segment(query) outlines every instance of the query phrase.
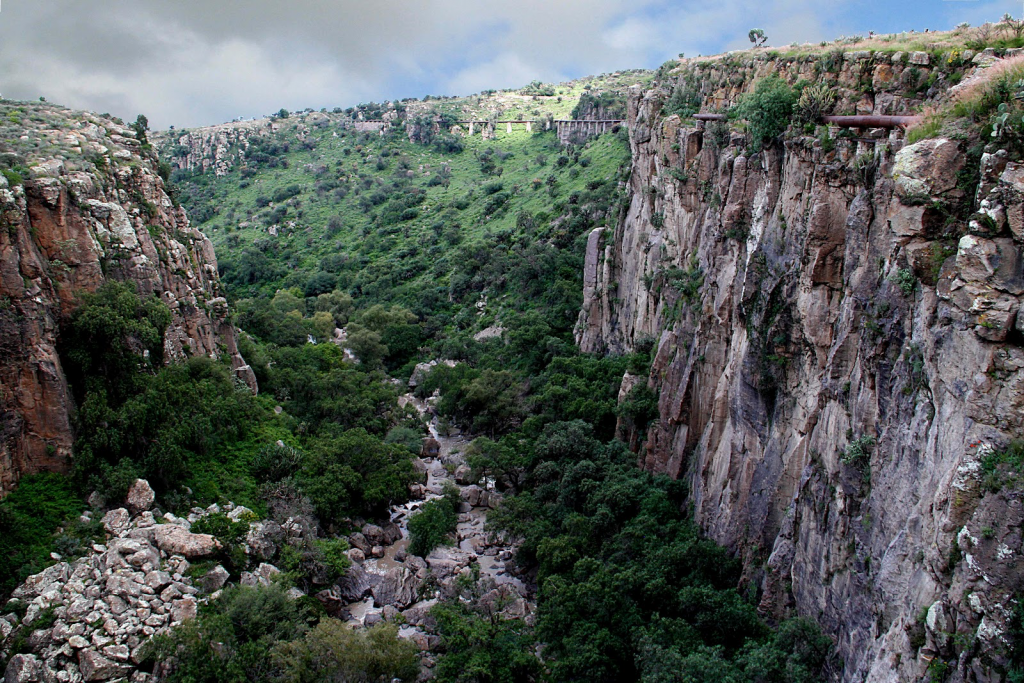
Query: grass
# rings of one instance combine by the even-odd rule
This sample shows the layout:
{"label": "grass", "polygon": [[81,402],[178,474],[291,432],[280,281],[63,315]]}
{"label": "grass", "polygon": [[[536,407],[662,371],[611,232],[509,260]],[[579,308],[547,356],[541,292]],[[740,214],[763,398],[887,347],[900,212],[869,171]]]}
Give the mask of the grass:
{"label": "grass", "polygon": [[96,530],[93,525],[80,523],[77,519],[86,506],[68,477],[52,474],[37,474],[22,478],[17,488],[0,502],[0,597],[5,596],[28,576],[38,572],[53,563],[49,553],[60,551],[65,555],[72,555],[88,545]]}
{"label": "grass", "polygon": [[981,461],[983,476],[983,482],[986,489],[994,493],[1009,487],[1017,488],[1024,473],[1024,441],[1019,440],[1011,442],[1005,449],[990,452],[982,457]]}
{"label": "grass", "polygon": [[944,134],[955,121],[966,121],[977,127],[984,127],[1003,104],[1011,105],[1017,101],[1017,95],[1024,90],[1024,56],[1017,56],[997,62],[963,84],[947,102],[938,108],[925,112],[922,122],[909,129],[907,135],[908,142],[912,143]]}

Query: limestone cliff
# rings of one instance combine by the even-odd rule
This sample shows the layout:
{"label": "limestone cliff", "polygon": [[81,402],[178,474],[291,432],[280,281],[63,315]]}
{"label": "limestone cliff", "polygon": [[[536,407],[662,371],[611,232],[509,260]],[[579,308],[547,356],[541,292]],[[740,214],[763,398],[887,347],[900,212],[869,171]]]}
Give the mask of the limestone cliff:
{"label": "limestone cliff", "polygon": [[[837,113],[905,114],[924,97],[940,96],[952,80],[943,66],[974,55],[862,53],[782,59],[736,57],[685,64],[651,90],[633,90],[628,107],[633,157],[629,205],[617,227],[594,231],[587,246],[584,304],[577,335],[583,350],[624,352],[653,339],[656,350],[648,384],[660,392],[659,413],[638,454],[642,467],[691,481],[696,518],[709,535],[740,555],[766,615],[797,613],[814,618],[836,639],[846,681],[920,681],[932,661],[949,663],[949,680],[998,680],[1014,596],[1024,588],[1020,563],[1024,500],[1018,488],[984,482],[983,458],[1024,436],[1024,272],[1024,165],[1007,161],[1006,154],[970,155],[962,142],[939,139],[905,145],[902,133],[876,130],[835,137],[792,136],[761,153],[747,154],[745,136],[719,125],[703,131],[661,111],[673,87],[693,87],[706,108],[731,103],[760,77],[775,72],[787,79],[832,80],[838,97]],[[991,62],[991,54],[966,63],[968,79],[976,63]]]}
{"label": "limestone cliff", "polygon": [[71,423],[73,406],[57,350],[60,321],[72,312],[82,292],[92,291],[108,280],[133,281],[141,295],[156,294],[169,306],[174,316],[165,338],[165,358],[171,363],[191,355],[228,356],[238,376],[255,389],[255,376],[239,354],[225,299],[221,295],[212,243],[199,231],[191,228],[185,212],[171,200],[153,162],[131,130],[109,119],[46,105],[1,102],[7,143],[0,143],[0,160],[8,170],[0,178],[0,379],[0,492],[8,492],[23,474],[67,469],[73,438]]}

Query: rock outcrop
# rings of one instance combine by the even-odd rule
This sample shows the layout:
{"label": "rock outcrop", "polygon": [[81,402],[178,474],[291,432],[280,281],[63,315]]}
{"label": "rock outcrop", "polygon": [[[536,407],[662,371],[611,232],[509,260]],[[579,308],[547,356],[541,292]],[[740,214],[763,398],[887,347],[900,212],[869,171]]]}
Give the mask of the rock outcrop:
{"label": "rock outcrop", "polygon": [[191,228],[186,214],[168,195],[156,164],[130,129],[110,119],[42,104],[14,104],[3,101],[0,110],[8,119],[26,116],[22,138],[0,144],[0,162],[9,167],[28,169],[25,178],[15,171],[0,176],[0,404],[0,493],[9,491],[24,473],[66,470],[73,438],[70,421],[73,405],[58,353],[59,325],[74,309],[81,295],[111,280],[135,282],[140,295],[156,295],[171,308],[173,319],[165,335],[164,359],[171,363],[193,355],[228,356],[238,377],[255,389],[255,376],[239,354],[225,299],[221,294],[212,244],[200,231]]}
{"label": "rock outcrop", "polygon": [[[648,385],[659,392],[659,419],[637,440],[641,467],[691,481],[696,518],[707,533],[743,558],[747,580],[761,589],[761,610],[772,618],[797,613],[814,618],[835,638],[847,681],[921,680],[933,660],[951,663],[957,680],[998,681],[1007,646],[1006,627],[1024,576],[1019,570],[1024,497],[1019,487],[984,480],[984,458],[1024,436],[1024,287],[1021,252],[1024,241],[1024,167],[999,153],[972,158],[956,140],[927,140],[906,147],[900,132],[862,131],[855,139],[799,137],[751,155],[739,133],[690,127],[660,112],[668,89],[634,90],[628,111],[633,156],[629,208],[616,230],[596,230],[587,242],[584,305],[576,335],[584,351],[625,352],[653,342],[655,350]],[[928,58],[848,53],[838,73],[839,113],[903,113],[912,104],[904,80],[922,77]],[[814,62],[755,60],[736,62],[685,67],[678,81],[700,83],[706,104],[729,104],[757,78],[776,71],[791,81],[814,74]],[[876,82],[873,96],[858,96],[852,86],[866,74]]]}

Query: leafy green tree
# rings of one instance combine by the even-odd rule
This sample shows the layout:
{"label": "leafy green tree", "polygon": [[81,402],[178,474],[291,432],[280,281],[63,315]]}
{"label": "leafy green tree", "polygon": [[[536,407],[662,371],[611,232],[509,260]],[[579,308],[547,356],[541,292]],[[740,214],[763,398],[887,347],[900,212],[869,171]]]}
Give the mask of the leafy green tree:
{"label": "leafy green tree", "polygon": [[748,38],[755,48],[763,45],[767,41],[767,37],[763,29],[757,28],[749,30]]}
{"label": "leafy green tree", "polygon": [[274,679],[283,683],[320,683],[324,681],[333,681],[349,683],[373,683],[398,680],[414,681],[419,673],[418,650],[412,640],[398,638],[398,627],[390,624],[379,624],[367,630],[357,630],[336,619],[324,619],[301,639],[277,645],[270,655],[281,673]]}
{"label": "leafy green tree", "polygon": [[479,437],[472,442],[466,451],[466,463],[481,477],[492,477],[514,491],[522,490],[530,458],[519,445],[505,440],[496,442],[486,437]]}
{"label": "leafy green tree", "polygon": [[318,436],[309,440],[298,481],[301,489],[311,500],[318,516],[325,524],[338,524],[348,514],[382,513],[388,505],[404,502],[408,497],[407,485],[414,479],[409,451],[400,446],[385,444],[360,428],[343,431],[336,428],[324,428]]}
{"label": "leafy green tree", "polygon": [[151,372],[162,365],[164,332],[171,321],[170,310],[155,297],[140,299],[136,293],[134,283],[108,282],[93,293],[83,295],[81,304],[72,315],[69,323],[62,331],[59,346],[66,361],[64,365],[77,398],[83,400],[87,392],[103,392],[112,405],[119,405],[140,388],[145,379],[139,368]]}
{"label": "leafy green tree", "polygon": [[759,80],[753,92],[744,96],[736,107],[730,113],[731,117],[746,118],[750,130],[753,150],[758,151],[765,145],[772,142],[784,132],[790,123],[796,96],[792,88],[775,73]]}
{"label": "leafy green tree", "polygon": [[423,440],[423,433],[410,427],[402,426],[390,429],[384,440],[386,444],[394,444],[402,446],[409,450],[412,454],[417,455],[421,452]]}
{"label": "leafy green tree", "polygon": [[290,598],[281,586],[274,584],[268,587],[251,588],[240,586],[226,588],[220,598],[204,606],[198,618],[186,621],[171,631],[154,637],[147,643],[144,656],[147,662],[164,662],[171,669],[161,679],[170,683],[241,683],[271,680],[277,669],[271,655],[275,646],[301,636],[308,628],[309,615],[304,612],[299,602]]}
{"label": "leafy green tree", "polygon": [[436,621],[444,652],[435,671],[438,683],[516,683],[541,680],[541,663],[532,652],[534,640],[532,630],[520,619],[509,619],[477,609],[459,601],[445,601],[435,606],[430,612]]}
{"label": "leafy green tree", "polygon": [[448,482],[441,497],[427,501],[415,514],[410,517],[408,525],[410,534],[409,553],[425,557],[435,548],[448,542],[449,536],[455,531],[458,519],[457,510],[461,500],[458,488]]}

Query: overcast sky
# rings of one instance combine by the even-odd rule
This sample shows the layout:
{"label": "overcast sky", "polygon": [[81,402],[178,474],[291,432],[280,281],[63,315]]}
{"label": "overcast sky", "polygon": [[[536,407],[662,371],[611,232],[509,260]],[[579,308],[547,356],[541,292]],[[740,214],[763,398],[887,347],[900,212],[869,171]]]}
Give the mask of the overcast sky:
{"label": "overcast sky", "polygon": [[347,107],[362,102],[437,94],[462,95],[490,88],[518,87],[533,80],[558,81],[627,68],[653,68],[677,54],[710,54],[748,46],[747,31],[754,26],[765,28],[772,46],[866,33],[949,28],[964,20],[976,25],[1010,12],[1019,17],[1024,11],[1020,0],[523,0],[147,0],[3,0],[0,9],[0,94],[15,99],[46,97],[50,101],[134,119],[137,113],[147,114],[154,128],[198,126],[287,109]]}

